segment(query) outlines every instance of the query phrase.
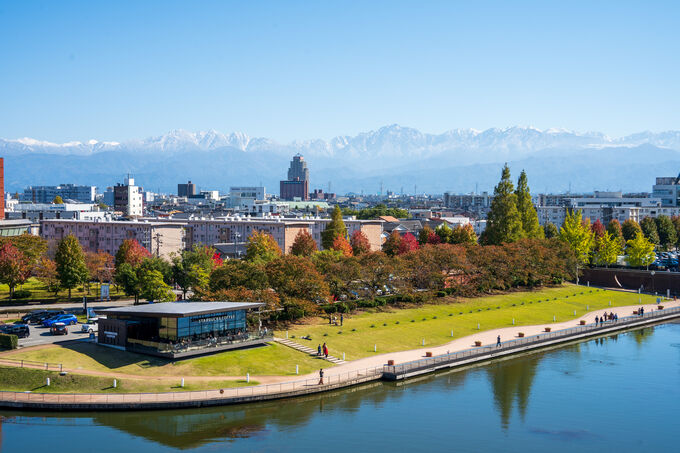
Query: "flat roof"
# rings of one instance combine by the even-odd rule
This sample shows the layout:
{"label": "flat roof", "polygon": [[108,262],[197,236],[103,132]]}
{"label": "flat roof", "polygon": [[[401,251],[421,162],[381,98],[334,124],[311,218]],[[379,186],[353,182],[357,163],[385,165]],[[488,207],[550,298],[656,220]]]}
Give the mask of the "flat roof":
{"label": "flat roof", "polygon": [[160,316],[177,317],[182,317],[241,310],[260,307],[264,305],[263,303],[247,302],[166,302],[164,303],[156,303],[99,310],[96,311],[106,314],[128,315],[160,317]]}

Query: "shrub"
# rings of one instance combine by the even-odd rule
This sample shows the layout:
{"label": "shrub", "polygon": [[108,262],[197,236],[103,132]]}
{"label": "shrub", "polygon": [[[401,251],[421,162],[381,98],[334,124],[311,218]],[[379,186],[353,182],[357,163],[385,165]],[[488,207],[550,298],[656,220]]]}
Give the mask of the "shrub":
{"label": "shrub", "polygon": [[19,290],[15,290],[13,297],[15,299],[22,299],[29,298],[31,295],[31,290],[21,289]]}
{"label": "shrub", "polygon": [[378,304],[377,300],[361,300],[357,302],[358,307],[363,308],[373,308],[378,306]]}
{"label": "shrub", "polygon": [[18,347],[18,338],[16,335],[4,334],[0,334],[0,346],[1,348],[10,349],[17,349]]}
{"label": "shrub", "polygon": [[444,297],[448,294],[444,291],[438,291],[436,294],[437,297]]}
{"label": "shrub", "polygon": [[337,306],[334,304],[325,304],[327,305],[322,305],[321,308],[326,314],[332,314],[337,312]]}

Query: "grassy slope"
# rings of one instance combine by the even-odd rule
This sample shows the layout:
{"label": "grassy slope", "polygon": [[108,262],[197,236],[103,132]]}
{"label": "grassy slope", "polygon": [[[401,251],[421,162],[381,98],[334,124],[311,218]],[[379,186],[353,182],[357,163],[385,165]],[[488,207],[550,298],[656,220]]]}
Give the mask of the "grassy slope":
{"label": "grassy slope", "polygon": [[[169,392],[199,390],[222,388],[250,385],[258,385],[254,380],[247,384],[244,380],[234,381],[222,381],[224,380],[187,382],[184,388],[180,387],[180,380],[165,380],[161,381],[145,379],[119,379],[116,388],[112,387],[112,378],[71,374],[60,376],[58,372],[50,372],[38,370],[0,366],[0,389],[7,391],[31,391],[39,393],[120,393],[143,392]],[[50,387],[46,386],[46,377],[51,379]]]}
{"label": "grassy slope", "polygon": [[[374,355],[374,345],[377,345],[377,354],[420,348],[425,338],[425,345],[436,346],[476,332],[478,322],[481,330],[511,326],[513,317],[517,326],[548,323],[553,322],[553,315],[560,322],[581,316],[588,311],[608,308],[610,300],[613,306],[636,305],[641,297],[644,303],[653,303],[656,297],[613,291],[608,291],[565,285],[560,287],[528,292],[521,292],[470,299],[437,305],[430,305],[409,309],[365,312],[345,318],[344,327],[328,326],[328,319],[317,319],[307,325],[295,326],[289,330],[289,335],[294,335],[297,341],[314,348],[320,343],[326,342],[332,355],[341,357],[345,351],[347,361]],[[300,336],[311,335],[312,341],[300,340]],[[280,336],[285,336],[285,332],[276,332]]]}
{"label": "grassy slope", "polygon": [[7,357],[42,362],[62,363],[65,369],[75,370],[80,368],[91,370],[145,376],[243,376],[247,373],[254,375],[295,375],[295,364],[299,365],[300,374],[308,373],[318,369],[321,362],[325,368],[332,365],[275,343],[268,346],[223,352],[196,358],[181,360],[174,362],[168,360],[107,348],[90,343],[79,343],[63,347],[57,346],[34,350],[16,352]]}
{"label": "grassy slope", "polygon": [[[54,292],[47,292],[45,285],[35,278],[31,277],[22,285],[15,288],[17,290],[22,289],[31,291],[31,295],[28,299],[53,299],[57,301],[67,302],[68,298],[68,290],[61,290],[55,299]],[[72,289],[72,301],[81,301],[83,296],[94,297],[98,297],[99,285],[92,283],[89,296],[86,291],[79,290],[82,286]],[[9,287],[5,284],[0,284],[0,301],[7,301],[9,297]],[[117,292],[114,285],[110,285],[110,296],[124,295],[124,292]],[[11,301],[18,303],[26,299],[14,299]]]}

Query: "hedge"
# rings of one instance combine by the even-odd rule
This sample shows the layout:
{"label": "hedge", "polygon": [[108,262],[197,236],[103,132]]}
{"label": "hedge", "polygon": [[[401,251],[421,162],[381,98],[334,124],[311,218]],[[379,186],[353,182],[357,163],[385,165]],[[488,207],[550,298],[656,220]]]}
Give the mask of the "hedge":
{"label": "hedge", "polygon": [[17,349],[18,347],[18,338],[16,335],[6,334],[0,334],[0,346],[1,348],[10,349]]}

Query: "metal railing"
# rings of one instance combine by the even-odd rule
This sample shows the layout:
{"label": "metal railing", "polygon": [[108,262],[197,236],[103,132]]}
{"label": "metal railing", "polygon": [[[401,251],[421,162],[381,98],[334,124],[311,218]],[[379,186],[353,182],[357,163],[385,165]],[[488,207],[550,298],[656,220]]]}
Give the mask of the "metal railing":
{"label": "metal railing", "polygon": [[273,398],[291,395],[299,395],[335,389],[382,378],[383,366],[374,367],[335,374],[326,373],[323,384],[321,384],[318,377],[280,383],[197,391],[186,391],[154,393],[79,393],[73,394],[53,393],[16,392],[0,391],[0,402],[36,404],[81,405],[107,404],[114,405],[140,404],[187,403],[205,401],[223,401]]}
{"label": "metal railing", "polygon": [[214,347],[242,344],[260,340],[267,341],[273,341],[274,337],[273,333],[261,334],[250,334],[245,334],[212,338],[199,340],[192,340],[184,342],[171,343],[167,342],[158,342],[128,338],[127,342],[131,345],[131,349],[143,349],[141,348],[151,349],[163,353],[179,353],[207,349]]}
{"label": "metal railing", "polygon": [[612,327],[619,329],[638,324],[640,320],[659,318],[675,313],[680,313],[680,307],[652,311],[641,315],[635,315],[623,317],[615,321],[610,320],[597,324],[580,325],[576,327],[563,329],[515,339],[502,342],[500,346],[494,345],[480,346],[460,351],[412,361],[394,365],[384,365],[383,369],[386,374],[396,376],[417,371],[430,369],[449,364],[466,361],[474,358],[487,356],[495,352],[502,352],[506,353],[510,350],[521,348],[529,344],[539,344],[549,342],[558,339],[566,339],[588,333],[595,334],[601,331],[605,333]]}

